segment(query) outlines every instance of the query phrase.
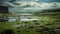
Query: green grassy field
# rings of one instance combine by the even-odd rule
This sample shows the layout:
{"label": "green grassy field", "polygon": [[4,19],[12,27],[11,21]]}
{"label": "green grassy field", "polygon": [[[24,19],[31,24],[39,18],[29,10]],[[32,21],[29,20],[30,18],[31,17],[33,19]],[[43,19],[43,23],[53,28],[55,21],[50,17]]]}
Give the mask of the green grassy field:
{"label": "green grassy field", "polygon": [[[42,14],[40,13],[35,13],[37,18],[40,20],[36,21],[29,21],[27,22],[26,20],[26,22],[18,20],[17,20],[14,22],[0,22],[0,33],[4,31],[4,29],[10,29],[14,31],[14,34],[56,34],[54,30],[56,25],[60,25],[60,12],[47,12]],[[12,17],[10,16],[15,16],[17,15],[15,15],[9,14],[8,16]],[[3,14],[0,14],[0,17],[3,17]]]}
{"label": "green grassy field", "polygon": [[[52,16],[54,17],[48,16],[38,16],[36,17],[40,20],[39,21],[35,21],[23,22],[18,20],[14,22],[0,22],[0,32],[4,30],[2,29],[12,29],[14,32],[14,34],[50,34],[43,31],[45,30],[42,30],[42,32],[38,31],[38,29],[39,31],[42,25],[42,27],[51,28],[49,29],[53,28],[54,29],[56,24],[58,24],[59,26],[60,22],[59,20],[56,15],[56,17]],[[15,25],[21,25],[19,27],[15,27]],[[50,33],[52,33],[51,31]]]}

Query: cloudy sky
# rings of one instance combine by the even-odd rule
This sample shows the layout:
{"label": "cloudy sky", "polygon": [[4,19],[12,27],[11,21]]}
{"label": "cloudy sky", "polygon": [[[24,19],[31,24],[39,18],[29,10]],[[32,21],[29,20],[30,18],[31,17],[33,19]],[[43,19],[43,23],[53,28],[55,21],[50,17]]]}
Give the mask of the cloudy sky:
{"label": "cloudy sky", "polygon": [[56,8],[60,8],[60,0],[0,0],[0,5],[8,6],[10,11],[26,11],[26,10],[28,11],[35,10],[33,11],[38,10],[47,9]]}
{"label": "cloudy sky", "polygon": [[[33,1],[44,2],[60,2],[60,0],[34,0]],[[14,0],[0,0],[1,1],[8,1],[13,2],[17,0]],[[32,0],[24,0],[27,1],[32,1]],[[18,0],[18,1],[22,1],[20,0]]]}

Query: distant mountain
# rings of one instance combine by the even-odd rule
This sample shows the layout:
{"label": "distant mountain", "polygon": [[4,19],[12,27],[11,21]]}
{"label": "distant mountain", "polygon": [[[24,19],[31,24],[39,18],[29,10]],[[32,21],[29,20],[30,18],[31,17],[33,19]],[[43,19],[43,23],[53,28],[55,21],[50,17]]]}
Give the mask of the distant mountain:
{"label": "distant mountain", "polygon": [[60,8],[55,8],[57,9],[52,9],[42,10],[42,12],[60,12]]}
{"label": "distant mountain", "polygon": [[38,13],[43,13],[54,12],[60,12],[60,8],[56,8],[54,9],[46,9],[39,11],[36,12]]}

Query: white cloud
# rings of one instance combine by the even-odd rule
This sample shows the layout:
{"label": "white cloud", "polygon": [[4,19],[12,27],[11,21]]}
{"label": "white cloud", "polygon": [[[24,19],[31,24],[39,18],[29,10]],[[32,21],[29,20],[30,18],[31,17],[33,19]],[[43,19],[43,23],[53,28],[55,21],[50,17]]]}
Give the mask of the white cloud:
{"label": "white cloud", "polygon": [[60,6],[60,3],[56,2],[57,3],[39,3],[32,1],[34,2],[24,2],[18,1],[17,3],[21,5],[18,5],[22,7],[28,5],[36,7],[51,7],[55,5],[55,4],[59,6]]}
{"label": "white cloud", "polygon": [[36,3],[30,4],[36,8],[30,8],[32,7],[28,8],[23,8],[25,9],[29,10],[27,9],[31,10],[29,9],[49,9],[54,8],[52,9],[56,8],[60,8],[60,3],[56,2],[57,3]]}
{"label": "white cloud", "polygon": [[44,7],[50,7],[54,5],[51,3],[43,3],[39,6]]}
{"label": "white cloud", "polygon": [[60,7],[60,3],[56,3],[57,6]]}
{"label": "white cloud", "polygon": [[[51,2],[51,3],[37,3],[37,2],[34,2],[34,1],[38,1],[38,0],[35,0],[30,2],[24,2],[24,1],[15,1],[14,3],[15,3],[15,4],[12,4],[12,3],[7,3],[9,5],[14,7],[23,7],[23,9],[50,9],[50,8],[54,8],[54,7],[60,7],[60,3],[59,2]],[[28,8],[26,7],[28,5],[32,6]],[[16,5],[15,5],[16,4]],[[25,7],[24,7],[25,6]],[[33,8],[34,7],[34,8]]]}

